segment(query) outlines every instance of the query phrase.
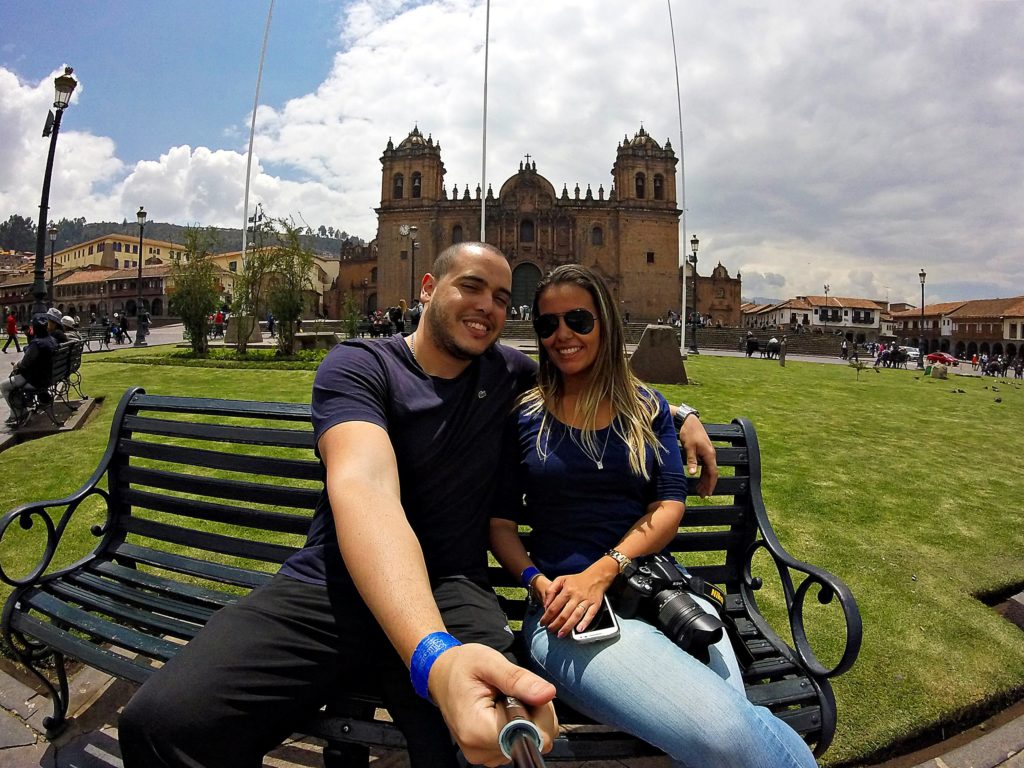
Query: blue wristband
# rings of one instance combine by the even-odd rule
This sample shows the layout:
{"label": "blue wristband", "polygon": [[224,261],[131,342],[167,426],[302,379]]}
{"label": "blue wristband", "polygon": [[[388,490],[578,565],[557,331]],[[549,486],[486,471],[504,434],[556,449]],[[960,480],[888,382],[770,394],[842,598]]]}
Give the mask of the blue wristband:
{"label": "blue wristband", "polygon": [[456,638],[445,632],[434,632],[423,638],[418,644],[413,654],[410,665],[410,679],[417,694],[430,701],[428,683],[430,670],[438,657],[446,651],[462,644]]}
{"label": "blue wristband", "polygon": [[529,589],[533,579],[540,575],[541,573],[537,567],[531,565],[524,569],[521,574],[520,579],[521,583],[524,588]]}

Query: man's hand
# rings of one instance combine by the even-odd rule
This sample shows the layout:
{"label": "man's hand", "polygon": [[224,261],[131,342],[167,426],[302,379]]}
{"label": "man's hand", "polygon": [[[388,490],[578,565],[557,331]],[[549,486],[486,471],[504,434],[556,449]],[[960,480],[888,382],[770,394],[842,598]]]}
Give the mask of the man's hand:
{"label": "man's hand", "polygon": [[449,649],[439,656],[430,671],[429,686],[431,697],[439,706],[445,721],[468,762],[488,766],[499,766],[508,763],[498,744],[498,734],[507,721],[503,708],[496,701],[510,694],[529,708],[532,721],[539,727],[543,735],[542,753],[550,751],[558,731],[557,719],[551,702],[555,694],[555,687],[526,669],[516,666],[495,650],[479,644],[467,644]]}
{"label": "man's hand", "polygon": [[685,419],[679,434],[679,438],[685,453],[686,473],[687,477],[695,476],[698,471],[698,462],[704,465],[697,488],[698,494],[703,497],[709,496],[714,490],[718,477],[716,451],[703,425],[698,418],[692,416]]}

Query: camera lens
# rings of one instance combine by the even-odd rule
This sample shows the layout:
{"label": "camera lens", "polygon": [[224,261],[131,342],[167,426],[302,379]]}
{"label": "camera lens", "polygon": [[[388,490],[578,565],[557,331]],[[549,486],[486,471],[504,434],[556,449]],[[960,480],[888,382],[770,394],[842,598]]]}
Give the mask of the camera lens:
{"label": "camera lens", "polygon": [[708,646],[722,640],[724,624],[718,617],[708,614],[686,593],[675,589],[668,589],[657,593],[654,597],[657,613],[658,624],[669,638],[683,649],[689,651],[699,658],[706,656]]}

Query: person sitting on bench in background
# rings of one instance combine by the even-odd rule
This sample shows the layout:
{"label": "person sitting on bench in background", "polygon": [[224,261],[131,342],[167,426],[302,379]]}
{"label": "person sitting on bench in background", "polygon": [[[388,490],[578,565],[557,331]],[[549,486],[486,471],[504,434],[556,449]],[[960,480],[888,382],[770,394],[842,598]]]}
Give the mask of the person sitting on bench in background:
{"label": "person sitting on bench in background", "polygon": [[32,320],[32,339],[25,349],[22,359],[11,370],[10,377],[0,383],[0,392],[7,403],[11,413],[6,423],[10,425],[17,424],[25,416],[19,404],[12,401],[12,395],[29,384],[38,390],[45,390],[48,385],[52,367],[52,359],[57,347],[55,340],[48,333],[46,315],[41,315]]}
{"label": "person sitting on bench in background", "polygon": [[[642,614],[629,615],[613,600],[619,630],[577,640],[571,632],[584,632],[605,603],[605,595],[634,558],[661,553],[671,583],[689,575],[666,552],[682,520],[687,489],[671,410],[663,396],[641,383],[628,369],[623,328],[615,301],[602,281],[588,268],[572,263],[557,268],[538,283],[532,308],[540,361],[537,386],[521,397],[506,433],[506,462],[495,508],[503,511],[491,521],[491,548],[498,560],[530,590],[531,601],[523,621],[523,636],[533,667],[556,685],[559,697],[587,716],[638,737],[666,752],[675,766],[737,768],[814,768],[815,759],[803,739],[769,710],[748,702],[736,654],[720,623],[705,623],[706,640],[685,650]],[[712,603],[703,596],[683,593],[659,606],[659,615],[673,608],[718,616]],[[518,532],[519,523],[532,525],[531,552],[527,554]],[[707,654],[706,664],[695,656]]]}

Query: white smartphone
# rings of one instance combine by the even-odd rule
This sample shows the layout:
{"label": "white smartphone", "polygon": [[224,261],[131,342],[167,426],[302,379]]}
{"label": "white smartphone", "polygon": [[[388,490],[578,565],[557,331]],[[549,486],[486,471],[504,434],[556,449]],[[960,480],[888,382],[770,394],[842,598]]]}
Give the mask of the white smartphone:
{"label": "white smartphone", "polygon": [[619,628],[616,617],[606,596],[604,596],[598,612],[584,632],[577,632],[575,628],[571,631],[571,637],[576,641],[582,643],[589,643],[613,638],[619,635]]}

